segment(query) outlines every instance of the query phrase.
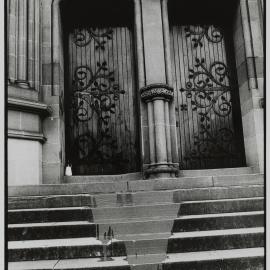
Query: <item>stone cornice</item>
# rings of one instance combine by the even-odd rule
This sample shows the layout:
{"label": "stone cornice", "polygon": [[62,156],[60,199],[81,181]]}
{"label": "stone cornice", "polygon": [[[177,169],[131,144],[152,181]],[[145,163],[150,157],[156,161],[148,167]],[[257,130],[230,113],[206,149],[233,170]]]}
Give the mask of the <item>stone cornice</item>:
{"label": "stone cornice", "polygon": [[43,143],[47,140],[46,139],[42,133],[31,132],[18,130],[9,129],[8,132],[8,138],[25,139],[25,140],[40,141],[42,143]]}
{"label": "stone cornice", "polygon": [[10,97],[8,99],[8,109],[12,109],[14,110],[27,112],[37,114],[41,116],[41,117],[45,117],[51,115],[52,111],[52,109],[47,104],[39,102],[27,100],[25,99],[21,99]]}

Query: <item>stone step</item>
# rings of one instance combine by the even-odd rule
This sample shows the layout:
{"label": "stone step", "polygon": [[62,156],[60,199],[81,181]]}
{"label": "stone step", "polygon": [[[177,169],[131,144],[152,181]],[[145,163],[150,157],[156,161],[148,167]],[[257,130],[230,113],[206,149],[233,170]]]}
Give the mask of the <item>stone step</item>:
{"label": "stone step", "polygon": [[56,222],[36,223],[16,224],[12,224],[8,225],[8,241],[36,240],[45,239],[56,239],[69,238],[92,237],[96,237],[97,229],[97,225],[93,223],[86,221],[72,221],[70,222]]}
{"label": "stone step", "polygon": [[218,214],[211,214],[195,215],[181,216],[174,220],[174,224],[171,232],[178,232],[199,231],[225,229],[241,228],[264,227],[264,211],[254,211],[252,212],[226,213]]}
{"label": "stone step", "polygon": [[238,167],[234,168],[230,168],[214,169],[207,169],[181,170],[180,172],[180,176],[185,177],[191,177],[210,176],[217,176],[232,175],[236,175],[253,174],[253,171],[251,167]]}
{"label": "stone step", "polygon": [[264,178],[263,174],[246,174],[242,175],[235,175],[213,176],[189,177],[173,178],[159,179],[137,180],[113,182],[101,182],[81,183],[73,184],[75,183],[63,184],[39,185],[15,186],[10,186],[8,190],[8,196],[30,196],[61,195],[84,194],[96,194],[119,193],[124,193],[142,191],[165,190],[183,189],[204,188],[220,187],[239,186],[260,185],[264,185]]}
{"label": "stone step", "polygon": [[[257,228],[238,229],[192,232],[176,233],[170,236],[168,240],[166,234],[146,234],[136,241],[128,239],[122,239],[126,241],[118,241],[114,240],[112,245],[110,243],[106,251],[113,256],[126,256],[127,249],[130,255],[160,254],[168,242],[167,253],[176,253],[215,250],[250,248],[263,247],[264,243],[264,227]],[[9,261],[45,260],[81,258],[98,257],[102,255],[103,251],[102,242],[94,238],[71,238],[69,239],[35,240],[23,241],[12,241],[8,243],[8,253]]]}
{"label": "stone step", "polygon": [[61,270],[69,270],[73,269],[84,270],[90,269],[88,270],[132,270],[128,264],[126,257],[114,257],[113,260],[107,261],[103,261],[99,258],[81,258],[77,259],[47,260],[28,261],[14,262],[8,262],[8,270],[50,270],[54,269]]}
{"label": "stone step", "polygon": [[206,214],[225,213],[232,212],[259,211],[264,210],[264,197],[256,197],[254,198],[248,198],[226,199],[210,200],[196,201],[192,201],[182,202],[180,205],[180,209],[178,215],[191,215]]}
{"label": "stone step", "polygon": [[264,198],[260,197],[256,197],[254,198],[244,198],[230,199],[214,200],[194,201],[190,201],[179,203],[153,204],[129,206],[96,208],[82,207],[71,207],[49,208],[23,209],[17,209],[9,210],[8,213],[9,224],[32,223],[48,222],[81,221],[87,221],[99,223],[102,221],[111,222],[116,219],[119,220],[127,220],[131,221],[137,218],[146,218],[150,219],[156,217],[160,218],[165,217],[173,219],[180,215],[210,214],[217,213],[235,212],[254,211],[260,211],[264,209]]}
{"label": "stone step", "polygon": [[55,222],[78,221],[93,221],[92,211],[90,208],[80,207],[69,207],[65,208],[46,208],[34,209],[30,209],[8,210],[8,223],[11,224],[32,223],[49,222]]}
{"label": "stone step", "polygon": [[[94,258],[101,257],[103,253],[103,246],[101,241],[93,237],[89,237],[85,238],[76,238],[54,239],[39,240],[17,241],[12,241],[8,242],[8,261],[16,261],[39,260],[69,259],[72,258]],[[113,256],[125,256],[126,252],[124,243],[120,241],[114,241],[112,245],[108,245],[108,250],[107,248],[108,255],[113,249]]]}
{"label": "stone step", "polygon": [[[177,270],[181,269],[204,270],[245,270],[249,269],[264,270],[264,248],[248,248],[246,249],[218,250],[214,251],[191,252],[172,254],[168,254],[164,262],[163,260],[162,267],[158,270]],[[49,270],[53,269],[58,270],[68,270],[72,269],[81,270],[131,270],[137,270],[136,266],[129,266],[126,257],[115,257],[110,261],[103,261],[98,258],[88,258],[72,259],[37,261],[9,262],[8,267],[9,270]],[[140,256],[138,256],[138,260],[140,261]],[[144,268],[148,270],[150,268]]]}
{"label": "stone step", "polygon": [[264,196],[264,185],[254,185],[256,186],[237,187],[239,186],[229,187],[207,188],[188,189],[157,191],[140,191],[131,193],[103,194],[92,195],[88,194],[57,195],[37,196],[31,196],[9,197],[8,200],[8,209],[14,209],[39,208],[75,207],[87,206],[90,207],[109,207],[131,205],[140,205],[169,203],[173,202],[178,203],[184,201],[223,199],[237,198],[260,197]]}
{"label": "stone step", "polygon": [[96,237],[98,232],[108,231],[109,226],[113,229],[116,238],[126,234],[156,233],[167,232],[182,232],[204,230],[231,229],[236,228],[247,228],[264,226],[264,211],[254,211],[252,212],[226,213],[218,214],[189,215],[179,217],[173,220],[164,219],[154,220],[143,220],[139,219],[134,221],[127,222],[119,222],[118,220],[110,223],[102,223],[97,225],[93,223],[86,221],[56,222],[38,223],[12,224],[8,225],[8,240],[10,241],[42,239],[53,239],[89,237]]}
{"label": "stone step", "polygon": [[170,238],[168,242],[168,247],[167,252],[171,253],[194,252],[208,250],[233,249],[237,248],[239,249],[243,248],[264,247],[264,227],[258,227],[256,228],[232,229],[220,230],[202,231],[186,232],[174,233]]}
{"label": "stone step", "polygon": [[[64,176],[64,183],[77,183],[106,182],[111,182],[130,181],[139,180],[143,179],[142,173],[140,172],[136,172],[134,173],[123,174],[115,175],[84,175],[68,176]],[[239,173],[253,173],[249,170],[240,170]]]}
{"label": "stone step", "polygon": [[168,257],[163,264],[162,270],[177,270],[181,269],[204,270],[248,270],[265,270],[264,263],[264,248],[259,248],[234,249],[226,250],[215,250],[211,251],[189,252],[172,254],[168,254]]}
{"label": "stone step", "polygon": [[[64,176],[64,183],[79,183],[100,182],[116,182],[123,181],[142,180],[143,178],[142,173],[138,172],[134,173],[133,173],[114,175],[107,175],[85,176]],[[180,176],[183,177],[194,177],[209,176],[230,175],[253,174],[253,172],[252,168],[248,167],[238,167],[236,168],[231,168],[213,169],[191,170],[181,170],[180,172]]]}

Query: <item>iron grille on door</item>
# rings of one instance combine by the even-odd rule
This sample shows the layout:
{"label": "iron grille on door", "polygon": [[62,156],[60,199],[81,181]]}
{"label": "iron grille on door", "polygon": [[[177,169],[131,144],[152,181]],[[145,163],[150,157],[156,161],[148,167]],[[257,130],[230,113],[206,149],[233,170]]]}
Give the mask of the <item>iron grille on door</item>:
{"label": "iron grille on door", "polygon": [[197,25],[175,26],[171,26],[171,47],[173,78],[175,92],[176,114],[180,168],[185,169],[215,168],[243,166],[243,156],[241,134],[241,123],[238,116],[239,106],[237,103],[237,86],[233,79],[233,74],[225,45],[225,34],[222,29],[213,25]]}
{"label": "iron grille on door", "polygon": [[68,116],[67,124],[68,158],[72,162],[74,174],[111,174],[131,172],[138,170],[138,142],[136,116],[137,111],[136,106],[136,98],[134,80],[132,34],[128,27],[116,27],[112,28],[104,27],[92,28],[85,27],[73,29],[69,34],[69,93],[67,98]]}

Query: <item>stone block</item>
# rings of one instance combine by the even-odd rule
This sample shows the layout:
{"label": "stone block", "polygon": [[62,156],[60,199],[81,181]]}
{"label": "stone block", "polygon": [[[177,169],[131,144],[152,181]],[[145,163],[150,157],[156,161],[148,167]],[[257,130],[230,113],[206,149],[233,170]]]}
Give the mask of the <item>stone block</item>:
{"label": "stone block", "polygon": [[262,57],[257,57],[255,58],[256,72],[257,78],[263,78],[264,76],[264,58]]}
{"label": "stone block", "polygon": [[245,53],[245,49],[244,44],[241,44],[237,49],[236,47],[235,54],[236,66],[237,68],[240,67],[243,62],[245,62],[246,57]]}
{"label": "stone block", "polygon": [[37,185],[41,183],[41,158],[42,152],[41,143],[36,141],[25,140],[15,139],[8,139],[8,173],[9,171],[8,180],[8,185],[31,185],[35,184]]}
{"label": "stone block", "polygon": [[19,130],[20,128],[20,112],[11,110],[8,110],[8,128],[11,129],[15,129]]}
{"label": "stone block", "polygon": [[61,150],[60,152],[61,147],[60,145],[56,143],[51,143],[47,142],[43,144],[43,162],[46,163],[57,163],[61,162],[61,155],[60,157]]}
{"label": "stone block", "polygon": [[252,98],[251,91],[249,90],[249,86],[248,81],[246,81],[240,86],[239,87],[239,91],[240,103],[242,104],[246,102],[247,101]]}
{"label": "stone block", "polygon": [[39,116],[38,115],[24,112],[21,112],[21,130],[29,131],[34,132],[40,132],[40,125],[41,125]]}
{"label": "stone block", "polygon": [[43,122],[43,131],[44,135],[47,139],[48,143],[57,143],[57,145],[60,141],[60,123],[58,118],[45,118]]}
{"label": "stone block", "polygon": [[237,185],[235,186],[256,185],[260,185],[264,183],[264,176],[261,174],[251,174],[247,175],[240,175],[234,176],[236,175],[218,176],[214,176],[213,178],[214,186],[232,186]]}
{"label": "stone block", "polygon": [[59,104],[59,96],[53,96],[52,93],[52,86],[50,85],[42,85],[41,88],[42,95],[43,101],[47,104]]}
{"label": "stone block", "polygon": [[256,132],[255,124],[254,119],[254,114],[253,110],[251,110],[248,112],[243,116],[242,117],[242,121],[244,137],[251,137],[255,136]]}
{"label": "stone block", "polygon": [[43,162],[42,165],[42,174],[43,172],[42,179],[42,184],[57,184],[61,182],[60,173],[60,163],[47,163]]}
{"label": "stone block", "polygon": [[13,85],[9,85],[8,88],[8,96],[12,97],[23,98],[35,101],[38,101],[39,99],[39,92],[37,90],[33,89],[23,89],[19,87]]}
{"label": "stone block", "polygon": [[247,65],[246,61],[245,61],[237,68],[237,72],[238,84],[240,88],[244,82],[245,83],[248,80]]}

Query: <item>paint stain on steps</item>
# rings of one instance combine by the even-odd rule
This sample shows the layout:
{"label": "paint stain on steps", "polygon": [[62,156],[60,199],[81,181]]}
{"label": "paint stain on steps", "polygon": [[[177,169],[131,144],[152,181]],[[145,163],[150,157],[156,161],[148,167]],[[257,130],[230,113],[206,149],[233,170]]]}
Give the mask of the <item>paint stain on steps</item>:
{"label": "paint stain on steps", "polygon": [[[141,205],[140,211],[136,211],[137,209],[133,202],[133,193],[122,193],[116,195],[116,205],[120,206],[115,210],[114,208],[114,214],[109,211],[101,211],[97,209],[93,209],[93,221],[98,224],[98,237],[105,245],[111,242],[109,238],[113,238],[113,242],[124,241],[127,256],[127,260],[132,269],[137,270],[162,270],[162,263],[167,257],[168,238],[171,236],[171,232],[173,227],[174,221],[178,214],[179,206],[172,204],[169,213],[163,213],[157,216],[154,211],[149,211],[148,205],[145,205],[142,209]],[[131,210],[132,214],[122,210],[126,206],[133,206]],[[156,207],[160,207],[158,204]]]}

